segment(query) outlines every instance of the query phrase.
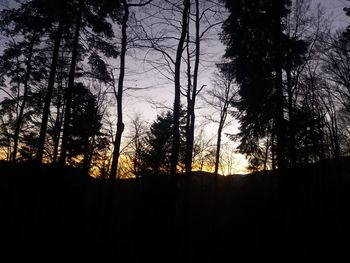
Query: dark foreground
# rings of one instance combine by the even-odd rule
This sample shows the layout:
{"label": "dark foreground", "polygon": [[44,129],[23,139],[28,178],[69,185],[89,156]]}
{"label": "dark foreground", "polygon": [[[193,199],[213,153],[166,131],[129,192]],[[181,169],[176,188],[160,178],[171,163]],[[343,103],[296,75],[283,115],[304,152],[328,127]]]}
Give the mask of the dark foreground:
{"label": "dark foreground", "polygon": [[349,189],[350,167],[348,158],[338,162],[330,162],[291,171],[282,176],[266,174],[220,178],[216,187],[214,176],[207,174],[194,174],[188,192],[184,178],[179,178],[175,184],[173,179],[168,177],[157,177],[140,180],[119,181],[112,189],[108,183],[85,177],[75,170],[39,167],[27,164],[14,167],[6,163],[0,163],[0,192],[1,216],[0,220],[1,262],[15,262],[22,258],[27,262],[39,261],[57,262],[227,262],[350,262],[350,193]]}

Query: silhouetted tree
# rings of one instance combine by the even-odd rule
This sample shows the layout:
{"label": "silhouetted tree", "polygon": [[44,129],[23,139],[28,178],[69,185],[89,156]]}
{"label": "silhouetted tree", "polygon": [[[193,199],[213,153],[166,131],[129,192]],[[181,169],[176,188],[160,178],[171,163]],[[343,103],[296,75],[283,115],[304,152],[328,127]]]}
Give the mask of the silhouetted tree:
{"label": "silhouetted tree", "polygon": [[[18,149],[17,160],[23,161],[26,160],[33,160],[36,149],[36,143],[38,131],[37,129],[38,125],[38,118],[42,111],[42,97],[43,93],[39,90],[38,91],[29,93],[27,98],[25,111],[23,117],[21,126],[22,130],[19,140],[20,146]],[[6,98],[0,103],[1,119],[1,137],[2,147],[8,157],[9,161],[12,154],[14,133],[17,125],[18,107],[19,109],[18,101],[21,101],[22,97],[17,98]]]}
{"label": "silhouetted tree", "polygon": [[218,176],[218,172],[220,163],[220,155],[222,136],[222,132],[226,124],[227,117],[230,113],[233,115],[229,110],[232,105],[236,103],[238,99],[238,96],[234,81],[234,75],[231,70],[227,70],[228,64],[221,64],[217,66],[222,71],[215,74],[214,85],[212,89],[207,91],[205,95],[204,94],[204,99],[210,107],[214,108],[215,112],[219,113],[219,118],[213,117],[208,118],[214,122],[218,123],[217,136],[216,152],[214,173]]}
{"label": "silhouetted tree", "polygon": [[[199,79],[200,61],[204,54],[201,50],[201,46],[213,29],[222,24],[223,20],[220,15],[224,8],[216,1],[203,1],[195,0],[190,4],[194,6],[194,12],[192,12],[190,7],[187,29],[186,49],[187,53],[187,76],[188,80],[187,89],[185,92],[187,103],[186,147],[186,175],[190,176],[192,168],[193,153],[194,145],[195,123],[196,115],[195,108],[198,94],[201,92],[206,85],[199,86]],[[194,50],[191,50],[191,46],[192,42],[194,46]],[[194,31],[194,37],[191,36],[192,31]],[[192,66],[192,60],[194,60],[194,65]],[[190,54],[194,52],[194,55]],[[193,72],[191,71],[193,66]]]}
{"label": "silhouetted tree", "polygon": [[172,137],[173,135],[172,144],[171,167],[171,174],[176,175],[179,160],[180,146],[180,113],[181,81],[180,82],[181,75],[181,63],[183,51],[183,45],[184,47],[187,31],[188,16],[190,5],[190,0],[184,0],[183,3],[182,19],[180,33],[180,37],[178,43],[176,51],[176,56],[174,66],[175,64],[174,73],[174,97],[173,120]]}
{"label": "silhouetted tree", "polygon": [[211,165],[211,161],[213,152],[213,148],[214,146],[212,142],[212,139],[208,139],[206,136],[204,128],[201,128],[196,134],[194,143],[193,154],[193,165],[196,170],[197,170],[203,171],[205,167],[207,170]]}
{"label": "silhouetted tree", "polygon": [[121,40],[120,66],[118,82],[118,86],[116,88],[114,85],[114,92],[116,97],[117,103],[117,128],[114,141],[114,146],[111,167],[110,175],[110,179],[113,180],[116,178],[118,169],[118,162],[120,153],[120,149],[122,136],[124,130],[123,113],[122,107],[123,99],[124,80],[125,74],[125,61],[127,49],[127,39],[128,41],[127,31],[128,23],[130,12],[129,8],[134,6],[140,7],[144,6],[153,1],[151,0],[134,4],[128,3],[128,0],[122,0],[123,12],[121,24],[122,37]]}
{"label": "silhouetted tree", "polygon": [[[206,52],[204,42],[208,40],[215,29],[223,21],[222,15],[224,8],[216,1],[199,1],[168,0],[166,1],[156,1],[151,4],[150,10],[146,10],[146,15],[149,19],[143,19],[137,26],[138,37],[136,46],[147,49],[147,61],[150,67],[155,71],[159,72],[165,79],[174,83],[175,92],[174,95],[174,110],[177,111],[178,105],[183,96],[187,103],[187,151],[187,169],[188,175],[191,170],[193,150],[195,126],[195,110],[197,96],[205,86],[200,84],[199,77],[201,72],[205,67],[206,62],[203,58],[209,56]],[[173,173],[176,173],[177,166],[176,161],[177,136],[175,136],[174,145]],[[174,111],[174,122],[177,122],[177,115]],[[177,17],[174,19],[168,19],[168,17]]]}
{"label": "silhouetted tree", "polygon": [[[141,159],[142,175],[153,174],[171,174],[171,156],[173,141],[173,131],[174,126],[173,121],[173,115],[172,111],[167,111],[167,112],[157,116],[157,120],[151,125],[150,130],[145,137],[141,153]],[[184,163],[185,135],[185,126],[184,111],[182,110],[180,114],[180,123],[183,125],[180,125],[180,130],[183,132],[180,132],[180,163]]]}
{"label": "silhouetted tree", "polygon": [[131,128],[129,139],[130,141],[128,146],[127,155],[132,165],[131,170],[131,172],[134,176],[139,177],[142,172],[142,161],[141,157],[143,149],[144,149],[144,145],[143,145],[146,133],[146,125],[144,121],[142,119],[140,114],[136,114],[132,119],[130,124]]}
{"label": "silhouetted tree", "polygon": [[[75,83],[75,85],[72,96],[71,118],[68,123],[70,132],[68,139],[67,155],[70,163],[78,163],[81,168],[83,168],[86,173],[90,170],[91,162],[93,153],[96,147],[101,148],[102,144],[98,145],[97,142],[97,138],[101,135],[100,131],[102,126],[101,119],[101,115],[98,110],[97,99],[82,83]],[[83,158],[76,158],[80,156]]]}
{"label": "silhouetted tree", "polygon": [[11,160],[15,161],[17,156],[19,140],[22,126],[24,120],[26,105],[31,89],[30,85],[41,80],[45,74],[45,65],[37,65],[44,60],[38,48],[44,29],[42,24],[46,22],[44,17],[37,15],[36,10],[31,3],[22,3],[18,8],[6,9],[1,11],[0,30],[9,41],[5,43],[5,48],[0,59],[1,63],[0,68],[0,75],[6,76],[9,82],[17,87],[12,86],[12,92],[16,93],[18,110],[16,120],[13,137],[13,149],[11,155]]}
{"label": "silhouetted tree", "polygon": [[50,112],[50,106],[55,82],[56,72],[57,65],[59,56],[59,52],[65,24],[67,23],[67,8],[67,0],[59,1],[42,1],[38,0],[32,2],[38,5],[38,13],[43,14],[50,18],[47,22],[47,26],[53,26],[51,36],[53,43],[53,50],[50,69],[49,77],[45,96],[43,113],[38,143],[37,152],[36,156],[37,162],[42,162],[44,151],[45,142],[47,126],[49,116]]}
{"label": "silhouetted tree", "polygon": [[[111,23],[108,20],[108,18],[116,19],[118,14],[116,12],[119,8],[119,1],[115,1],[113,6],[109,0],[99,1],[86,1],[80,0],[73,3],[71,7],[72,16],[75,19],[71,22],[74,26],[74,31],[72,47],[72,53],[71,62],[68,81],[68,85],[66,93],[65,120],[69,120],[71,113],[71,103],[77,64],[78,60],[78,51],[80,35],[83,28],[90,28],[92,32],[99,34],[108,39],[113,37],[113,31]],[[60,163],[65,165],[66,154],[69,132],[69,127],[68,122],[65,121],[63,131],[61,150]],[[108,55],[115,57],[113,53],[113,49],[110,45],[106,48],[111,50],[105,50],[106,42],[101,40],[99,44],[104,44],[101,48]],[[95,61],[97,60],[95,53]],[[90,38],[87,39],[94,41]]]}
{"label": "silhouetted tree", "polygon": [[251,144],[257,145],[260,138],[265,136],[268,123],[273,119],[275,123],[277,142],[277,150],[278,166],[282,170],[286,167],[285,150],[286,136],[285,122],[283,114],[284,104],[282,70],[282,40],[284,36],[282,20],[288,12],[289,1],[268,1],[260,0],[258,1],[224,1],[230,13],[230,14],[223,27],[223,34],[222,39],[227,46],[225,56],[232,59],[232,65],[231,69],[234,73],[238,84],[240,88],[239,93],[241,99],[236,105],[241,113],[239,118],[241,130],[239,136],[241,144],[239,147],[240,151],[244,153],[248,149],[243,146]]}

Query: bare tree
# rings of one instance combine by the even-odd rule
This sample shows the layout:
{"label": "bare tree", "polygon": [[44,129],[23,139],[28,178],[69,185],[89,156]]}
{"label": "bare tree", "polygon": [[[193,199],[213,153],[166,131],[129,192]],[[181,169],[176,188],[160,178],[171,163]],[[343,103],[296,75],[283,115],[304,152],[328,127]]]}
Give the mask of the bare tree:
{"label": "bare tree", "polygon": [[146,133],[146,123],[142,120],[142,116],[140,114],[136,114],[131,120],[131,129],[129,137],[129,141],[128,146],[127,155],[132,166],[131,171],[134,176],[139,177],[142,169],[142,163],[141,158],[143,147],[143,139]]}
{"label": "bare tree", "polygon": [[211,121],[218,123],[216,148],[215,165],[214,174],[218,175],[219,168],[220,164],[220,152],[221,148],[222,132],[226,124],[228,114],[230,113],[230,109],[238,98],[238,91],[234,83],[234,77],[231,71],[227,71],[223,72],[218,72],[214,74],[215,78],[213,82],[213,88],[207,91],[204,97],[205,102],[211,107],[220,115],[218,119],[209,117]]}
{"label": "bare tree", "polygon": [[[174,85],[174,125],[175,123],[174,133],[177,133],[177,109],[181,100],[181,94],[186,98],[187,106],[186,158],[185,169],[188,176],[191,172],[194,138],[196,97],[206,85],[199,85],[198,77],[207,62],[201,61],[204,57],[209,56],[202,47],[202,43],[208,40],[214,31],[223,21],[224,8],[220,5],[218,1],[202,1],[192,0],[188,1],[172,0],[160,1],[151,5],[152,9],[147,13],[148,17],[147,21],[142,21],[139,25],[138,39],[135,43],[136,46],[145,48],[147,52],[144,60],[150,65],[152,69],[160,73],[163,77]],[[175,173],[177,168],[177,136],[173,134],[175,139],[173,150],[173,168],[172,173]],[[185,64],[185,68],[181,70],[182,64]]]}
{"label": "bare tree", "polygon": [[296,140],[295,119],[294,114],[299,105],[298,104],[301,86],[300,82],[304,80],[302,76],[311,71],[307,69],[312,65],[316,66],[317,70],[312,72],[316,73],[319,69],[320,50],[321,36],[325,34],[329,29],[328,22],[324,15],[323,8],[319,5],[316,6],[316,10],[311,9],[311,0],[298,0],[292,3],[291,11],[287,17],[285,33],[289,40],[289,45],[285,52],[285,59],[283,63],[283,67],[285,74],[285,90],[287,101],[286,105],[288,114],[288,133],[289,139],[287,147],[288,149],[288,155],[291,167],[294,167],[296,163]]}
{"label": "bare tree", "polygon": [[181,31],[176,52],[175,66],[174,75],[174,86],[175,90],[174,94],[175,96],[174,101],[173,116],[174,120],[173,127],[173,143],[172,147],[171,168],[171,174],[175,176],[179,159],[180,141],[179,121],[180,117],[180,107],[181,85],[181,65],[183,49],[187,32],[188,15],[190,6],[190,0],[184,0],[183,6],[182,23]]}
{"label": "bare tree", "polygon": [[[201,52],[201,44],[211,32],[211,30],[222,24],[223,20],[219,14],[223,13],[223,8],[218,2],[214,1],[201,2],[201,7],[199,0],[195,0],[194,3],[195,9],[193,17],[192,19],[191,12],[189,12],[189,18],[187,30],[188,30],[187,37],[187,68],[188,82],[186,94],[187,100],[187,118],[186,141],[186,175],[190,176],[192,168],[192,160],[194,143],[195,123],[195,109],[197,96],[203,89],[207,85],[202,85],[199,89],[198,82],[200,61],[203,55]],[[193,41],[194,45],[194,65],[193,76],[191,70],[191,59],[190,46]],[[192,41],[190,37],[191,21],[194,21],[194,27],[195,35]]]}
{"label": "bare tree", "polygon": [[211,159],[208,157],[211,156],[213,151],[213,139],[211,138],[207,138],[207,136],[205,133],[204,128],[201,128],[196,134],[194,142],[193,153],[193,165],[195,170],[203,171],[205,167],[210,162],[207,160]]}
{"label": "bare tree", "polygon": [[129,7],[141,7],[146,5],[152,2],[152,0],[147,1],[138,3],[139,4],[128,3],[128,0],[122,0],[123,8],[123,14],[121,26],[122,35],[121,44],[120,65],[118,83],[118,87],[114,91],[116,97],[117,105],[117,128],[115,136],[113,154],[110,175],[110,179],[113,180],[116,178],[118,169],[118,162],[120,154],[121,140],[124,129],[123,114],[122,106],[123,100],[124,81],[125,73],[125,61],[127,49],[127,38],[128,40],[127,31],[128,23],[130,12]]}

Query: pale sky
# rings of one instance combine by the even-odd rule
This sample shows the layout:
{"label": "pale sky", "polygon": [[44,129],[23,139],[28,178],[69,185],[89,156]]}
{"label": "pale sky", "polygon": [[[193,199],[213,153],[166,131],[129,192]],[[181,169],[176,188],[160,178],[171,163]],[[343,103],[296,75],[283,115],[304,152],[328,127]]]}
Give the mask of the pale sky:
{"label": "pale sky", "polygon": [[[147,121],[153,121],[161,109],[157,109],[152,105],[149,104],[148,100],[157,101],[167,104],[167,106],[171,106],[173,101],[173,84],[168,82],[163,78],[154,72],[150,74],[140,74],[137,76],[133,75],[132,77],[138,79],[135,81],[130,81],[130,85],[137,85],[138,87],[147,86],[154,86],[155,88],[145,91],[140,91],[132,92],[125,100],[125,114],[128,116],[132,116],[136,113],[141,113]],[[343,0],[313,0],[311,4],[315,5],[319,3],[324,7],[327,15],[333,23],[334,28],[344,28],[350,21],[350,19],[344,15],[343,7],[350,4]],[[208,89],[212,88],[211,78],[212,79],[211,73],[215,67],[215,60],[219,62],[224,51],[224,47],[218,39],[217,41],[213,41],[206,47],[213,55],[213,61],[211,69],[205,70],[200,76],[199,81],[199,85],[206,84]],[[215,134],[215,126],[211,125],[205,130]],[[232,125],[229,132],[234,133],[237,129],[237,125]],[[197,114],[200,116],[209,110],[198,110]],[[132,59],[128,61],[132,68],[135,62]],[[199,100],[199,106],[200,108],[202,103]],[[141,57],[139,61],[140,63],[142,58]]]}
{"label": "pale sky", "polygon": [[[154,88],[147,91],[142,91],[132,92],[131,96],[126,99],[126,108],[127,114],[131,115],[135,112],[138,112],[147,115],[147,119],[154,120],[157,111],[153,106],[149,105],[148,100],[157,100],[170,106],[173,98],[173,85],[157,74],[154,72],[143,74],[138,73],[130,75],[127,81],[131,86],[144,87],[153,86]],[[343,0],[313,0],[313,4],[321,3],[324,7],[326,11],[333,23],[334,28],[341,28],[346,26],[350,21],[350,19],[344,15],[343,7],[350,4]],[[212,68],[215,68],[215,59],[218,63],[224,51],[224,46],[218,41],[212,41],[206,49],[213,53],[213,58]],[[200,80],[200,85],[203,84],[207,85],[207,89],[211,87],[211,82],[210,69],[201,73]],[[135,67],[135,60],[133,59],[128,60],[129,69]],[[142,55],[138,60],[139,69],[142,71]],[[129,54],[135,56],[131,51]],[[148,68],[144,65],[144,69]]]}
{"label": "pale sky", "polygon": [[[158,76],[153,74],[154,72],[150,76],[150,78],[146,77],[149,81],[145,82],[143,77],[137,82],[140,86],[144,85],[148,86],[153,84],[157,87],[148,91],[136,92],[132,93],[132,96],[126,98],[125,107],[125,114],[132,117],[134,113],[141,113],[145,120],[152,122],[161,109],[156,109],[148,103],[148,100],[159,101],[168,105],[171,106],[173,101],[173,83],[168,83]],[[325,9],[326,14],[332,22],[332,26],[337,29],[346,27],[350,22],[350,18],[346,17],[343,10],[343,6],[350,6],[345,0],[313,0],[312,5],[321,4]],[[208,47],[214,55],[213,60],[219,62],[224,51],[224,46],[218,41],[213,41]],[[206,84],[208,89],[212,88],[211,78],[211,74],[215,68],[215,62],[212,63],[212,70],[203,71],[199,79],[200,84]],[[217,124],[208,124],[204,127],[208,137],[213,138],[213,142],[215,143]],[[229,133],[234,133],[238,132],[238,124],[233,120],[232,124],[223,131]],[[204,120],[201,116],[208,113],[210,111],[206,108],[197,110],[198,119],[197,117],[197,125]],[[242,156],[238,156],[235,158],[239,159],[242,165],[246,163]],[[201,109],[203,104],[200,100],[198,104]],[[223,141],[228,143],[228,139],[223,136]],[[132,63],[132,60],[128,61]]]}
{"label": "pale sky", "polygon": [[[126,63],[127,63],[126,79],[125,86],[129,87],[138,88],[153,87],[148,90],[128,91],[124,99],[124,112],[126,127],[126,134],[128,131],[128,125],[130,120],[136,113],[141,114],[144,120],[150,123],[155,119],[157,114],[161,112],[162,108],[157,108],[148,101],[153,101],[171,108],[173,100],[173,84],[154,71],[150,71],[150,68],[143,61],[145,57],[145,52],[132,50],[128,50]],[[212,73],[215,69],[215,63],[219,63],[224,51],[224,47],[218,39],[212,40],[202,44],[202,51],[206,56],[207,61],[205,64],[206,68],[200,72],[198,86],[207,85],[207,89],[212,88]],[[350,6],[350,2],[346,0],[313,0],[312,2],[315,6],[318,2],[324,7],[327,14],[331,20],[334,28],[343,28],[350,24],[350,18],[344,15],[343,7]],[[203,122],[203,118],[200,117],[204,114],[208,114],[209,110],[204,108],[203,102],[199,101],[197,105],[201,108],[197,112],[197,123]],[[216,124],[206,125],[205,130],[208,136],[213,139],[213,143],[215,143],[216,129]],[[238,132],[237,123],[233,122],[234,123],[223,132],[234,133]],[[12,2],[8,0],[0,0],[0,9]],[[0,99],[5,95],[0,90]],[[218,27],[216,32],[220,32],[220,27]],[[212,33],[215,34],[214,30]]]}

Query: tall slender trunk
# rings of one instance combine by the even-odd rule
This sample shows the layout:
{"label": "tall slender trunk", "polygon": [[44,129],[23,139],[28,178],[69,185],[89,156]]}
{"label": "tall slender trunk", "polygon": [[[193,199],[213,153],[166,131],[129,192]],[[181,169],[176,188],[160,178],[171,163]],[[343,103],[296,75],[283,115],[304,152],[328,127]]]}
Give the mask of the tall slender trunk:
{"label": "tall slender trunk", "polygon": [[288,66],[286,70],[287,80],[287,84],[288,104],[289,126],[288,125],[289,130],[289,142],[288,146],[289,150],[289,156],[292,168],[295,167],[296,163],[296,156],[295,143],[296,145],[295,138],[294,124],[293,107],[293,96],[291,71],[289,67]]}
{"label": "tall slender trunk", "polygon": [[195,119],[195,106],[197,93],[198,83],[199,60],[200,58],[200,25],[199,8],[199,4],[198,0],[195,1],[196,13],[196,19],[195,23],[196,37],[195,41],[196,45],[195,54],[195,61],[193,79],[193,84],[192,97],[190,101],[189,111],[190,119],[188,134],[187,146],[186,163],[186,175],[190,177],[192,166],[192,161],[194,142]]}
{"label": "tall slender trunk", "polygon": [[216,152],[215,161],[214,173],[217,178],[218,175],[218,171],[220,162],[220,158],[221,144],[222,133],[227,117],[228,109],[230,102],[231,98],[230,97],[230,90],[231,82],[230,82],[226,85],[229,85],[226,87],[225,94],[224,103],[220,114],[219,125],[217,133],[218,133],[217,142]]}
{"label": "tall slender trunk", "polygon": [[266,144],[264,158],[263,167],[263,171],[266,172],[267,168],[268,156],[270,144],[270,140],[269,136],[270,130],[269,128],[266,134]]}
{"label": "tall slender trunk", "polygon": [[66,101],[64,119],[63,135],[62,136],[61,153],[59,163],[64,166],[66,162],[67,152],[67,146],[70,129],[69,124],[70,126],[71,111],[72,101],[74,86],[75,74],[77,62],[78,52],[79,40],[81,27],[82,17],[83,1],[80,1],[78,15],[76,23],[73,44],[72,56],[71,61],[70,70],[68,78],[68,86],[66,92]]}
{"label": "tall slender trunk", "polygon": [[[53,157],[53,161],[51,161],[55,164],[57,163],[59,146],[61,132],[61,128],[63,117],[63,115],[61,111],[61,100],[60,91],[57,91],[57,97],[56,114],[56,118],[54,128],[54,144]],[[61,82],[61,87],[63,87],[62,82],[62,80],[60,80]]]}
{"label": "tall slender trunk", "polygon": [[33,35],[30,42],[29,49],[28,59],[26,65],[26,71],[24,81],[24,89],[22,103],[19,110],[19,114],[17,119],[15,131],[14,136],[14,145],[11,159],[14,163],[16,160],[18,146],[19,136],[22,124],[23,123],[24,111],[28,97],[29,87],[28,88],[31,71],[31,67],[33,52],[35,42],[36,38],[36,33],[33,33]]}
{"label": "tall slender trunk", "polygon": [[223,126],[221,121],[220,119],[219,128],[218,126],[217,145],[216,150],[215,163],[215,167],[214,172],[215,176],[218,176],[218,172],[220,161],[221,142],[221,141]]}
{"label": "tall slender trunk", "polygon": [[57,114],[55,122],[54,131],[55,129],[54,140],[54,144],[53,159],[53,163],[56,163],[57,161],[58,153],[58,149],[60,138],[60,125],[61,127],[60,118],[60,109],[57,105]]}
{"label": "tall slender trunk", "polygon": [[330,100],[331,102],[329,107],[332,109],[329,111],[331,116],[331,123],[332,131],[331,136],[333,137],[334,145],[334,157],[335,159],[339,159],[341,153],[340,146],[339,138],[338,125],[338,120],[336,108],[331,98]]}
{"label": "tall slender trunk", "polygon": [[307,164],[309,163],[309,139],[308,132],[309,132],[306,126],[304,129],[305,134],[304,143],[305,150],[304,151],[304,163]]}
{"label": "tall slender trunk", "polygon": [[232,79],[229,79],[227,83],[226,83],[224,96],[223,100],[223,104],[221,109],[219,123],[218,131],[217,144],[216,152],[215,161],[214,173],[216,177],[216,181],[217,181],[219,165],[220,163],[220,159],[221,143],[222,133],[227,117],[228,113],[228,109],[233,98],[233,94],[230,94],[231,89]]}
{"label": "tall slender trunk", "polygon": [[[190,140],[190,135],[191,113],[191,108],[192,102],[191,104],[192,80],[191,64],[190,45],[190,27],[188,22],[187,24],[187,38],[186,42],[187,60],[187,90],[186,97],[187,101],[186,122],[186,159],[185,164],[186,176],[190,175],[190,171],[188,159],[192,155],[189,153],[191,141]],[[189,22],[189,18],[190,14],[188,14],[188,20]]]}
{"label": "tall slender trunk", "polygon": [[285,147],[286,142],[285,137],[286,131],[284,123],[284,103],[283,88],[282,73],[282,69],[281,33],[282,35],[281,28],[281,24],[278,5],[279,4],[275,3],[274,8],[274,37],[275,59],[275,71],[276,75],[275,78],[276,100],[276,117],[275,115],[276,123],[277,147],[277,163],[279,171],[283,172],[286,168]]}
{"label": "tall slender trunk", "polygon": [[91,161],[92,160],[90,157],[92,154],[93,150],[93,146],[92,146],[94,139],[93,137],[91,140],[91,142],[90,143],[88,136],[86,139],[85,137],[84,144],[83,163],[83,171],[85,175],[87,175],[89,174]]}
{"label": "tall slender trunk", "polygon": [[85,169],[87,176],[89,173],[92,161],[93,156],[94,154],[94,150],[95,150],[93,146],[95,143],[95,136],[93,136],[91,143],[89,145],[89,154],[87,162],[85,166]]}
{"label": "tall slender trunk", "polygon": [[50,70],[48,85],[45,96],[45,99],[42,119],[39,138],[37,151],[36,156],[36,161],[40,163],[42,162],[44,150],[46,134],[48,119],[50,112],[50,106],[54,87],[55,81],[56,71],[58,62],[60,45],[61,45],[61,41],[63,33],[63,18],[60,18],[58,28],[55,34],[54,47],[52,60]]}
{"label": "tall slender trunk", "polygon": [[119,156],[120,156],[120,150],[122,134],[124,130],[122,103],[125,72],[125,60],[127,48],[127,25],[129,17],[129,7],[126,0],[122,1],[124,8],[124,13],[122,23],[122,42],[120,58],[120,72],[118,82],[118,87],[116,101],[117,99],[117,129],[115,137],[112,164],[110,174],[110,180],[115,180],[117,176]]}
{"label": "tall slender trunk", "polygon": [[183,48],[187,32],[188,15],[190,4],[190,0],[184,0],[184,7],[182,17],[182,22],[181,35],[179,40],[176,54],[174,84],[175,82],[175,94],[173,110],[173,129],[172,134],[173,138],[171,158],[171,169],[170,171],[172,175],[176,175],[177,167],[179,158],[180,140],[179,122],[180,116],[180,106],[181,84],[180,76],[181,72],[181,63],[183,51]]}

